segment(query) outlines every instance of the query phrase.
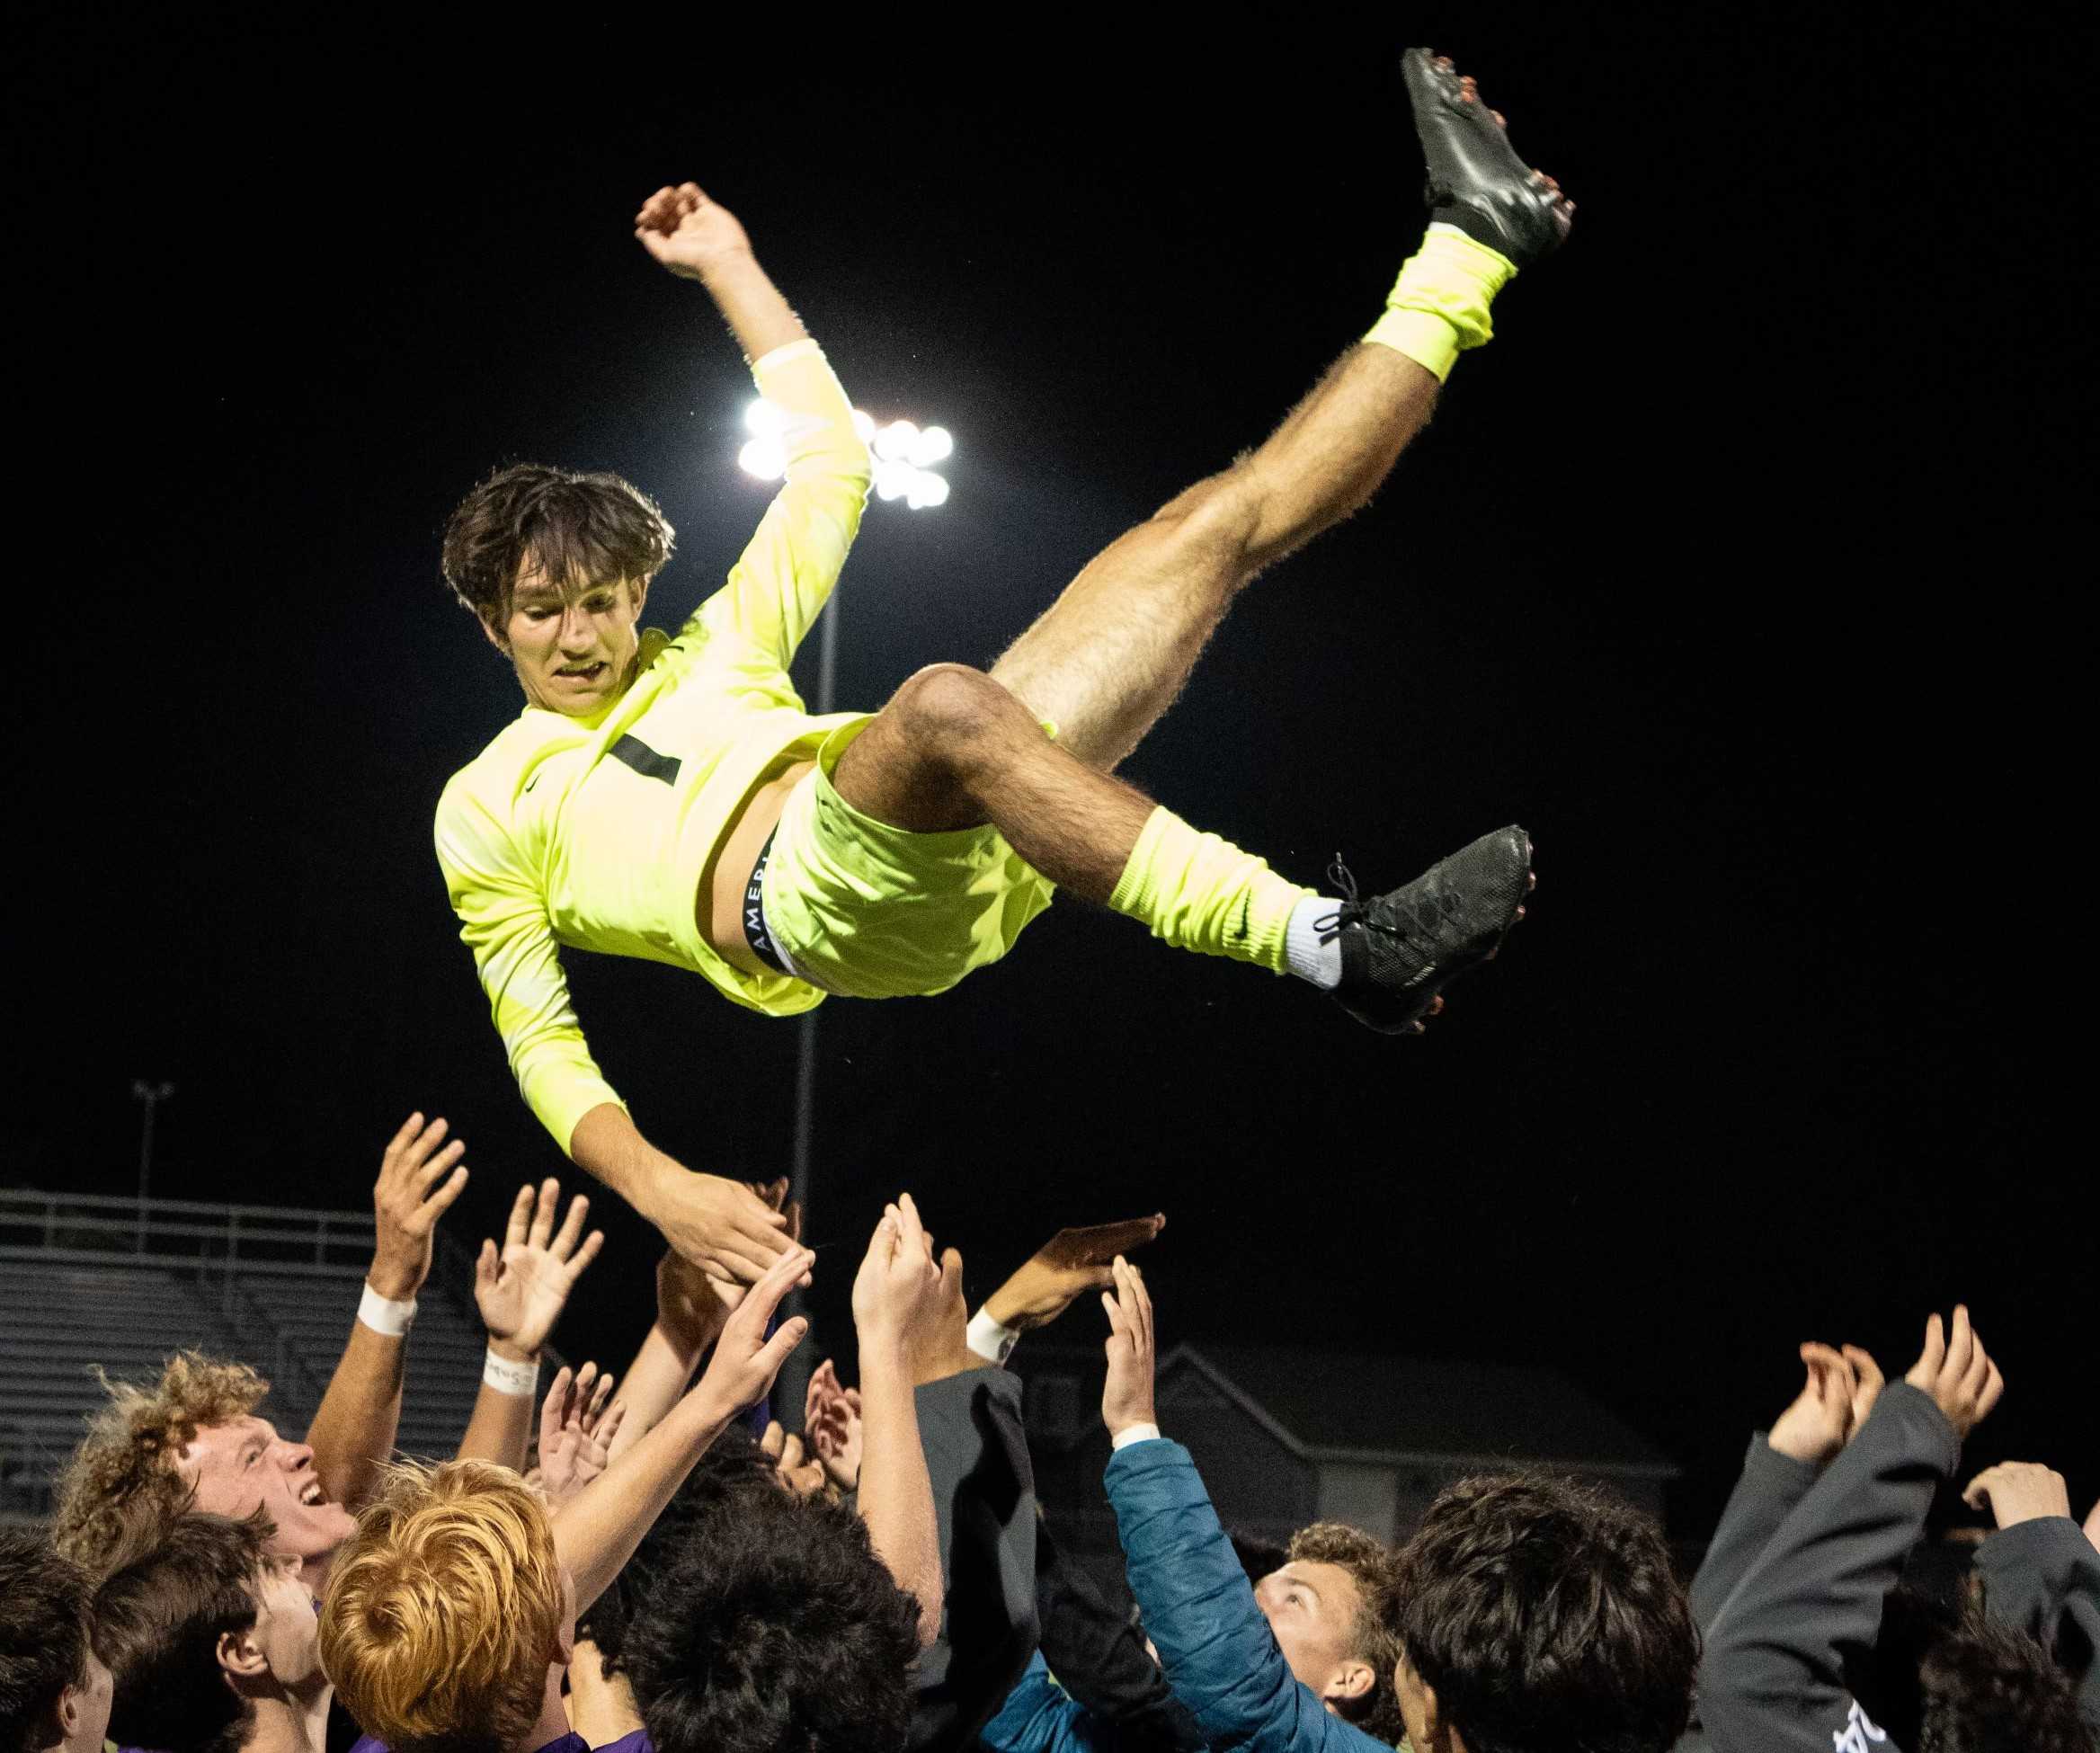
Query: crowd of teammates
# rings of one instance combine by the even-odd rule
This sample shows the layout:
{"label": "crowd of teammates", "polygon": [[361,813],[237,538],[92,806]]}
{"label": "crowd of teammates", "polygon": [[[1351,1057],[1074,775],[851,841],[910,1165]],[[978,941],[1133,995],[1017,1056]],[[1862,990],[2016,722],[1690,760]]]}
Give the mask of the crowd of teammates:
{"label": "crowd of teammates", "polygon": [[[1714,1541],[1687,1589],[1654,1523],[1596,1488],[1529,1471],[1484,1474],[1449,1486],[1398,1548],[1341,1524],[1315,1523],[1278,1551],[1233,1540],[1153,1405],[1153,1305],[1132,1252],[1160,1234],[1160,1217],[1059,1233],[970,1316],[956,1250],[938,1250],[909,1195],[885,1210],[852,1284],[857,1385],[828,1360],[813,1372],[798,1432],[752,1419],[807,1324],[776,1313],[815,1258],[798,1241],[750,1288],[667,1256],[657,1270],[657,1317],[623,1377],[562,1368],[539,1397],[538,1356],[601,1240],[552,1182],[518,1193],[504,1244],[485,1243],[474,1289],[491,1341],[483,1389],[456,1458],[433,1466],[394,1459],[406,1335],[439,1218],[465,1185],[458,1145],[414,1116],[387,1148],[375,1192],[378,1242],[357,1319],[307,1441],[292,1442],[256,1414],[269,1384],[245,1363],[182,1354],[151,1384],[116,1385],[65,1473],[49,1536],[0,1535],[0,1753],[93,1753],[105,1743],[176,1753],[843,1753],[984,1748],[994,1753],[1311,1753],[1410,1746],[1417,1753],[1665,1753],[1665,1749],[2093,1749],[2100,1704],[2100,1508],[2080,1527],[2060,1475],[2041,1464],[2002,1463],[1976,1475],[1963,1495],[1998,1526],[1955,1564],[1921,1562],[1926,1511],[2003,1384],[1964,1310],[1929,1320],[1921,1356],[1896,1383],[1860,1348],[1803,1345],[1806,1386],[1749,1449]],[[1063,1554],[1037,1503],[1011,1345],[1094,1291],[1106,1310],[1107,1478],[1135,1618]]]}

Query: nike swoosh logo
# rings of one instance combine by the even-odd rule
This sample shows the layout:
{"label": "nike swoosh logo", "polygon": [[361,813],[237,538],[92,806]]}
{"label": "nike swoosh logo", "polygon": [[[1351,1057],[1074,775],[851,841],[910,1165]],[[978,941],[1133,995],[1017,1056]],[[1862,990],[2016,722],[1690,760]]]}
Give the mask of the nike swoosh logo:
{"label": "nike swoosh logo", "polygon": [[537,771],[532,778],[527,782],[523,788],[524,793],[529,793],[538,782],[540,776]]}

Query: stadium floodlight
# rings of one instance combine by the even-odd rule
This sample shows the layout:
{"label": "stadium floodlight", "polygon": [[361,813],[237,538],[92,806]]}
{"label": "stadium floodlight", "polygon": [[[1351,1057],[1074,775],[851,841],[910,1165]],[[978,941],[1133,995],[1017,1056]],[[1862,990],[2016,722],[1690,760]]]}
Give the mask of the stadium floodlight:
{"label": "stadium floodlight", "polygon": [[738,455],[739,465],[748,473],[762,480],[770,481],[780,479],[786,474],[787,463],[785,449],[777,437],[763,436],[752,438],[741,449]]}
{"label": "stadium floodlight", "polygon": [[[948,429],[936,425],[923,427],[903,418],[880,425],[865,410],[852,410],[854,430],[874,454],[873,485],[876,498],[888,503],[901,500],[912,510],[933,509],[948,502],[951,485],[930,467],[952,456],[956,442]],[[738,465],[747,473],[768,483],[781,479],[787,469],[788,413],[761,398],[746,405],[743,423],[750,437],[738,452]]]}
{"label": "stadium floodlight", "polygon": [[907,460],[917,468],[925,469],[952,455],[954,448],[952,435],[943,427],[930,426],[921,431],[911,440],[905,453]]}
{"label": "stadium floodlight", "polygon": [[914,442],[920,435],[918,427],[910,421],[897,420],[878,431],[872,442],[873,450],[878,459],[885,461],[906,459]]}

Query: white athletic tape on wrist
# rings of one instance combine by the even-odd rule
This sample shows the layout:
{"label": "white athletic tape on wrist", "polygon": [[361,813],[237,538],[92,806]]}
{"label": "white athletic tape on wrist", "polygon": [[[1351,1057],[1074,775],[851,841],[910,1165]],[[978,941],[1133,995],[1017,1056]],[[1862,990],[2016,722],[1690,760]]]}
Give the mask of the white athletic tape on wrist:
{"label": "white athletic tape on wrist", "polygon": [[1019,1336],[1019,1330],[1005,1326],[990,1314],[988,1309],[981,1309],[968,1322],[966,1330],[966,1345],[974,1354],[995,1364],[1004,1365]]}
{"label": "white athletic tape on wrist", "polygon": [[485,1356],[483,1381],[485,1385],[506,1394],[529,1396],[536,1393],[539,1365],[537,1357],[528,1363],[521,1363],[499,1356],[491,1345]]}
{"label": "white athletic tape on wrist", "polygon": [[1161,1433],[1156,1423],[1140,1422],[1127,1427],[1112,1437],[1112,1449],[1118,1451],[1139,1442],[1161,1439]]}
{"label": "white athletic tape on wrist", "polygon": [[396,1301],[382,1296],[367,1283],[363,1286],[357,1320],[381,1335],[399,1338],[406,1335],[415,1317],[418,1304],[413,1297],[405,1301]]}

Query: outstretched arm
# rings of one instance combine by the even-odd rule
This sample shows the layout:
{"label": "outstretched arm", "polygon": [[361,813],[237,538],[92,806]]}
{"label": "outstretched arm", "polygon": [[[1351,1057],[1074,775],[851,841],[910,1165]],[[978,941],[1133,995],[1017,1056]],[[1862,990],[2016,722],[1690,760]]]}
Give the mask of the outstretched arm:
{"label": "outstretched arm", "polygon": [[1295,1678],[1186,1449],[1158,1432],[1153,1395],[1155,1348],[1152,1308],[1140,1272],[1120,1258],[1113,1265],[1116,1292],[1102,1295],[1111,1323],[1102,1408],[1114,1447],[1105,1479],[1126,1559],[1126,1578],[1174,1695],[1191,1713],[1210,1745],[1250,1753],[1369,1753],[1384,1746],[1327,1711],[1317,1695]]}
{"label": "outstretched arm", "polygon": [[1923,1525],[1936,1484],[1954,1468],[1962,1439],[2002,1393],[2002,1379],[1958,1306],[1950,1338],[1936,1313],[1929,1321],[1924,1352],[1903,1383],[1881,1394],[1862,1428],[1775,1532],[1707,1628],[1700,1683],[1702,1721],[1717,1747],[1825,1746],[1846,1726],[1848,1667],[1874,1644],[1885,1595]]}
{"label": "outstretched arm", "polygon": [[859,1344],[864,1427],[863,1451],[859,1478],[859,1509],[876,1551],[901,1588],[914,1595],[920,1605],[921,1643],[930,1646],[939,1634],[944,1589],[934,1502],[919,1427],[911,1356],[912,1335],[941,1291],[943,1281],[912,1200],[904,1193],[879,1221],[854,1284],[852,1304]]}
{"label": "outstretched arm", "polygon": [[703,1453],[734,1418],[767,1393],[781,1365],[807,1331],[806,1319],[792,1316],[768,1338],[767,1326],[787,1292],[806,1280],[814,1255],[798,1247],[784,1254],[727,1321],[703,1377],[655,1428],[553,1516],[556,1551],[574,1573],[577,1611],[586,1608],[606,1590]]}
{"label": "outstretched arm", "polygon": [[558,1144],[583,1168],[623,1197],[659,1228],[680,1252],[726,1281],[753,1283],[786,1247],[786,1222],[744,1184],[692,1172],[645,1139],[592,1057],[574,1010],[539,883],[505,827],[500,805],[464,773],[449,784],[439,805],[434,837],[439,863],[521,1092]]}
{"label": "outstretched arm", "polygon": [[572,1136],[570,1149],[576,1162],[619,1194],[656,1226],[672,1248],[716,1278],[744,1285],[754,1284],[789,1246],[788,1216],[768,1206],[747,1183],[691,1171],[645,1140],[623,1106],[609,1101],[584,1113]]}
{"label": "outstretched arm", "polygon": [[702,283],[727,323],[749,362],[807,336],[805,326],[755,259],[747,233],[735,217],[691,182],[662,188],[645,200],[636,219],[636,236],[648,253],[672,273]]}
{"label": "outstretched arm", "polygon": [[1866,1419],[1883,1385],[1880,1368],[1863,1348],[1804,1342],[1798,1351],[1808,1375],[1802,1391],[1774,1423],[1768,1435],[1753,1437],[1741,1474],[1689,1591],[1694,1616],[1703,1631],[1713,1626],[1734,1588],[1823,1470]]}
{"label": "outstretched arm", "polygon": [[536,1192],[528,1183],[513,1201],[503,1248],[485,1239],[476,1272],[475,1297],[490,1339],[483,1383],[458,1455],[490,1461],[521,1472],[524,1467],[536,1397],[539,1356],[578,1278],[603,1245],[602,1232],[583,1232],[590,1201],[581,1195],[574,1199],[558,1235],[554,1227],[559,1206],[559,1183],[549,1177]]}
{"label": "outstretched arm", "polygon": [[725,584],[699,611],[714,632],[736,636],[756,672],[778,681],[834,586],[859,526],[871,477],[868,449],[854,426],[851,405],[817,346],[755,259],[741,223],[692,183],[657,191],[636,215],[636,237],[652,256],[672,272],[702,283],[743,347],[761,394],[776,414],[786,481]]}
{"label": "outstretched arm", "polygon": [[307,1435],[323,1487],[334,1500],[354,1510],[369,1494],[394,1447],[400,1416],[406,1335],[416,1296],[432,1267],[435,1223],[464,1190],[469,1173],[460,1163],[463,1142],[445,1143],[448,1124],[440,1117],[425,1126],[421,1113],[410,1116],[387,1147],[374,1190],[377,1245],[359,1315]]}

